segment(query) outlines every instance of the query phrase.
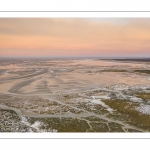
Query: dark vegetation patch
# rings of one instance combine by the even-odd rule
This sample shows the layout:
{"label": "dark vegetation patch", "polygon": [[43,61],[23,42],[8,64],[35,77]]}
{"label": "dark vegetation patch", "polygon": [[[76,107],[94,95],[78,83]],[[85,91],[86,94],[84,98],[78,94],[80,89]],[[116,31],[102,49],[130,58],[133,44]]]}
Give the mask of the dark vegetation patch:
{"label": "dark vegetation patch", "polygon": [[109,130],[109,129],[106,123],[100,122],[102,123],[92,122],[89,124],[91,125],[94,132],[108,132]]}
{"label": "dark vegetation patch", "polygon": [[119,113],[116,116],[112,114],[111,114],[107,116],[113,118],[115,117],[116,119],[120,117],[121,118],[122,116],[122,121],[126,122],[131,125],[138,127],[145,130],[149,130],[150,132],[150,116],[145,114],[143,114],[139,112],[136,110],[134,109],[140,105],[137,103],[132,103],[125,100],[104,100],[105,104],[106,104],[118,112],[115,113]]}
{"label": "dark vegetation patch", "polygon": [[102,70],[98,72],[129,72],[127,70],[119,69],[109,69],[107,70]]}
{"label": "dark vegetation patch", "polygon": [[134,72],[143,73],[150,74],[150,70],[134,70]]}
{"label": "dark vegetation patch", "polygon": [[28,121],[32,124],[34,124],[35,121],[39,121],[43,123],[43,126],[42,124],[41,129],[49,131],[47,130],[51,129],[54,129],[58,131],[59,132],[87,132],[90,128],[86,121],[77,119],[75,118],[76,119],[70,118],[28,118]]}
{"label": "dark vegetation patch", "polygon": [[90,121],[90,125],[92,126],[92,132],[124,132],[123,128],[122,130],[122,125],[116,124],[118,123],[110,122],[109,122],[105,120],[92,116],[88,117],[85,118],[85,119]]}
{"label": "dark vegetation patch", "polygon": [[137,93],[137,97],[142,99],[146,101],[149,101],[150,99],[150,93]]}

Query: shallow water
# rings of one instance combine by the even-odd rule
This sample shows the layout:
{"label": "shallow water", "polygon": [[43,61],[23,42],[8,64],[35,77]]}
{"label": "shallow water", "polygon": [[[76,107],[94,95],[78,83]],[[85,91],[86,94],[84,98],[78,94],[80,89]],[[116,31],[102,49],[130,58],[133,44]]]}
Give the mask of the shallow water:
{"label": "shallow water", "polygon": [[[150,82],[148,74],[147,76],[140,75],[136,73],[131,73],[130,71],[136,68],[141,69],[149,68],[150,64],[144,63],[125,63],[105,61],[93,60],[76,60],[70,61],[64,60],[60,61],[46,61],[45,63],[43,59],[41,66],[35,66],[34,62],[28,64],[26,61],[26,64],[22,63],[17,66],[18,63],[5,65],[6,72],[7,70],[7,75],[5,74],[0,75],[0,92],[5,93],[10,92],[8,93],[25,94],[54,94],[65,93],[79,91],[85,91],[91,89],[95,89],[101,86],[109,86],[117,84],[125,84],[129,86],[134,86],[138,85],[143,86],[150,86]],[[112,69],[116,70],[123,69],[127,72],[114,72],[116,71],[111,72],[107,71]],[[53,62],[54,65],[47,66]],[[4,68],[1,64],[0,69]],[[24,75],[20,72],[26,72]]]}

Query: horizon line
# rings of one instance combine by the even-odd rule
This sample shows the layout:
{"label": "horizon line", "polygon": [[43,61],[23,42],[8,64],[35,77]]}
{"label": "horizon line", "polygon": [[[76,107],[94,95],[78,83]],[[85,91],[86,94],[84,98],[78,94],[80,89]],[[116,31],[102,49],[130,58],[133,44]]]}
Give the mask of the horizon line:
{"label": "horizon line", "polygon": [[126,57],[118,56],[108,56],[110,57],[104,56],[42,56],[44,57],[40,56],[0,56],[0,59],[11,58],[9,59],[14,58],[34,58],[34,59],[38,58],[36,59],[40,58],[44,58],[48,59],[49,58],[50,59],[55,58],[53,59],[62,58],[69,58],[67,59],[71,58],[69,59],[74,58],[88,58],[89,59],[96,58],[99,59],[97,58],[102,59],[127,59],[125,58],[130,59],[150,59],[149,55],[148,57],[144,56],[145,57],[141,56],[136,57],[138,56],[124,56]]}

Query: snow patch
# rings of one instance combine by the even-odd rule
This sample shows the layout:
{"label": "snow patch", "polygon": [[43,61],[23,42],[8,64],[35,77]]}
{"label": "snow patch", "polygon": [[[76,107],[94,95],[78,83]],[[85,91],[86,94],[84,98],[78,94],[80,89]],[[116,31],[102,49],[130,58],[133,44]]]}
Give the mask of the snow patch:
{"label": "snow patch", "polygon": [[111,114],[114,110],[107,105],[103,102],[102,103],[101,99],[95,99],[96,96],[92,96],[93,100],[92,99],[91,103],[98,104],[99,104],[105,108],[106,108],[106,110],[110,112]]}
{"label": "snow patch", "polygon": [[97,99],[110,99],[110,97],[106,95],[102,96],[104,95],[100,96],[92,96],[92,98]]}
{"label": "snow patch", "polygon": [[25,117],[21,116],[21,120],[22,118],[21,122],[28,126],[30,126],[30,124]]}
{"label": "snow patch", "polygon": [[33,122],[35,123],[30,126],[34,128],[38,131],[40,131],[39,128],[41,125],[42,124],[38,121],[35,121],[37,122]]}
{"label": "snow patch", "polygon": [[136,108],[136,110],[144,114],[150,115],[150,105],[146,105],[142,104],[140,106]]}
{"label": "snow patch", "polygon": [[47,107],[46,106],[45,111],[48,111],[49,109],[49,107]]}
{"label": "snow patch", "polygon": [[142,99],[140,98],[135,97],[131,97],[130,100],[130,101],[134,102],[138,102],[141,103],[142,101]]}

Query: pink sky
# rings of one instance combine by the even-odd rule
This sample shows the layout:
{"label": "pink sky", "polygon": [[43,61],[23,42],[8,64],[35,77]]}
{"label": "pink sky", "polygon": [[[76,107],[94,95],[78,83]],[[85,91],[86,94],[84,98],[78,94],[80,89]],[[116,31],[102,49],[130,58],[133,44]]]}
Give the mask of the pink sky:
{"label": "pink sky", "polygon": [[40,57],[48,57],[75,56],[79,56],[83,57],[86,56],[109,57],[116,57],[120,56],[122,57],[126,56],[135,57],[150,57],[150,19],[124,19],[126,18],[118,19],[92,19],[62,18],[61,19],[57,18],[37,18],[39,19],[33,18],[8,18],[6,19],[0,18],[0,56],[17,57],[21,56]]}

